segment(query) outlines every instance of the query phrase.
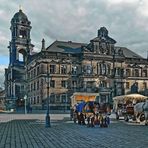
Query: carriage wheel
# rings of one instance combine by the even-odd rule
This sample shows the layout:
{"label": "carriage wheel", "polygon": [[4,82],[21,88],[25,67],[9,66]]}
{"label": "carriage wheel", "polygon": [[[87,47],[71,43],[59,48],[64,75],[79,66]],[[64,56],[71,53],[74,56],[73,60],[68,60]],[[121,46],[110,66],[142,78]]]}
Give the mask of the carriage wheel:
{"label": "carriage wheel", "polygon": [[142,122],[145,120],[145,115],[143,114],[141,114],[139,118],[141,123]]}
{"label": "carriage wheel", "polygon": [[134,120],[132,121],[136,121],[136,116],[134,114],[132,119]]}

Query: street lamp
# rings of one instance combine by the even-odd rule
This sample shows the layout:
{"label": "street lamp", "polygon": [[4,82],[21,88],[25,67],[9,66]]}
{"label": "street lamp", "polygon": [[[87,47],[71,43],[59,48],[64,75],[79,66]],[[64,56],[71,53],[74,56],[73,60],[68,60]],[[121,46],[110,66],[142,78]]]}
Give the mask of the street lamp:
{"label": "street lamp", "polygon": [[25,114],[27,114],[26,107],[26,105],[27,95],[24,96],[25,104]]}
{"label": "street lamp", "polygon": [[47,66],[47,75],[46,79],[47,87],[47,111],[45,119],[46,123],[45,122],[45,127],[51,127],[50,122],[50,120],[49,109],[50,111],[49,107],[49,103],[50,95],[49,91],[50,85],[50,76],[48,68],[48,64]]}

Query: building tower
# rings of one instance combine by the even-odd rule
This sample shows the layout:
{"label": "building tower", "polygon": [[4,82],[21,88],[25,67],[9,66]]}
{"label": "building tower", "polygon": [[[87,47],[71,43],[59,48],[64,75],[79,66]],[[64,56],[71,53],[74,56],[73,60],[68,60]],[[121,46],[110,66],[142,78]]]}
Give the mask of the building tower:
{"label": "building tower", "polygon": [[10,100],[11,104],[15,104],[16,106],[16,100],[18,103],[18,100],[22,100],[24,96],[27,92],[25,92],[26,88],[26,66],[30,58],[31,52],[34,46],[34,45],[31,44],[30,33],[32,27],[30,25],[31,23],[21,9],[16,13],[11,20],[11,28],[10,26],[11,34],[11,40],[8,47],[9,49],[9,57],[10,61],[9,64],[8,69],[5,69],[5,81],[6,95],[6,99]]}

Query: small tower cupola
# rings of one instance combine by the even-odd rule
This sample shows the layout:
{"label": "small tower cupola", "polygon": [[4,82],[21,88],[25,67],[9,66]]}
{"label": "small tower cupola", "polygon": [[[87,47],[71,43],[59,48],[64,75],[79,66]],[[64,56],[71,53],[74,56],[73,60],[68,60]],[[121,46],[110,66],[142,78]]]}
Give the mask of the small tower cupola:
{"label": "small tower cupola", "polygon": [[42,42],[42,46],[41,50],[45,50],[45,39],[43,37]]}
{"label": "small tower cupola", "polygon": [[23,13],[23,12],[20,8],[19,12],[15,13],[12,19],[11,20],[11,25],[10,29],[12,33],[12,39],[16,39],[20,38],[18,39],[22,38],[28,40],[30,39],[30,31],[32,27],[30,25],[31,23],[28,19],[25,13]]}
{"label": "small tower cupola", "polygon": [[105,27],[101,27],[98,31],[98,37],[102,38],[106,38],[108,35],[108,31]]}
{"label": "small tower cupola", "polygon": [[11,20],[11,24],[15,23],[19,23],[28,24],[29,26],[30,22],[27,17],[26,14],[25,15],[21,9],[20,8],[19,12],[15,13],[15,14]]}
{"label": "small tower cupola", "polygon": [[114,49],[114,45],[116,42],[115,40],[108,36],[108,29],[107,31],[106,27],[101,27],[98,31],[97,37],[96,37],[90,41],[91,43],[92,49],[90,49],[98,54],[103,55],[111,55]]}

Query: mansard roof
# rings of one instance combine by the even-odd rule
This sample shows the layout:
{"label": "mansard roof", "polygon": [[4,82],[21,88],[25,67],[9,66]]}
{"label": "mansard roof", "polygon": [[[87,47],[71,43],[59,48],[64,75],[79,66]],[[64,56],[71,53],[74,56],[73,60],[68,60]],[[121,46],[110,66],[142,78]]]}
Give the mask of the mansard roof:
{"label": "mansard roof", "polygon": [[47,51],[52,52],[66,53],[77,54],[82,52],[82,46],[88,45],[83,43],[78,43],[70,41],[67,42],[63,41],[56,41],[54,42],[50,45],[50,46],[46,48]]}
{"label": "mansard roof", "polygon": [[115,49],[117,53],[120,49],[121,50],[123,51],[123,56],[124,54],[125,58],[132,58],[141,59],[145,59],[143,57],[137,54],[131,50],[125,47],[120,47],[116,46]]}

